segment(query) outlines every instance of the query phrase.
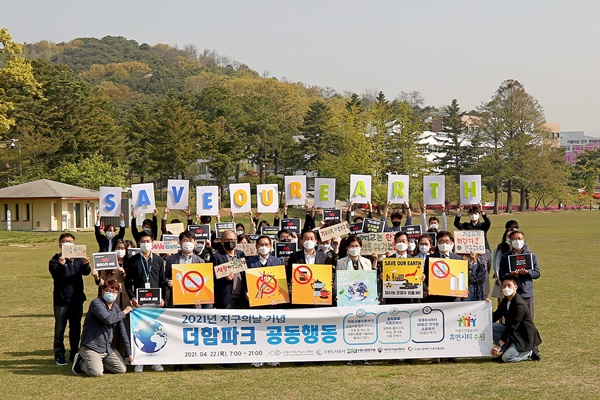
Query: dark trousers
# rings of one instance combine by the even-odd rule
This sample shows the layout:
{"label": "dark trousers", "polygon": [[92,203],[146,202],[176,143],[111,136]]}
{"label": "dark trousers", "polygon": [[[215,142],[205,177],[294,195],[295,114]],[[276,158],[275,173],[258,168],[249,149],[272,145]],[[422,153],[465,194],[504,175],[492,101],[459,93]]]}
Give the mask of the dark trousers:
{"label": "dark trousers", "polygon": [[54,334],[54,350],[55,358],[65,356],[64,335],[68,322],[69,328],[70,359],[78,352],[81,333],[81,323],[83,311],[83,304],[74,304],[72,305],[62,305],[54,306],[55,325]]}

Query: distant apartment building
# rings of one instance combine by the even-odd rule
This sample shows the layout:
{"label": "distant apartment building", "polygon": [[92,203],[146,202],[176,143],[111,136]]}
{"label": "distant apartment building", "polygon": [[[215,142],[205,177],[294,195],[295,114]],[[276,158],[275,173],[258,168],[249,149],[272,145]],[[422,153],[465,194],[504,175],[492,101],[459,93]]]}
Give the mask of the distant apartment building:
{"label": "distant apartment building", "polygon": [[584,131],[565,131],[560,133],[560,146],[565,149],[564,160],[570,164],[574,164],[577,160],[577,156],[587,150],[594,150],[600,147],[600,137],[586,136]]}

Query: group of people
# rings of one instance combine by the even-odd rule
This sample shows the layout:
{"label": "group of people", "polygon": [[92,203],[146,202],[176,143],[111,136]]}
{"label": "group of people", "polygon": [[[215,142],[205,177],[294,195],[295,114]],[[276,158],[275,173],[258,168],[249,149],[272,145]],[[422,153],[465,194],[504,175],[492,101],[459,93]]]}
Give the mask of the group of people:
{"label": "group of people", "polygon": [[[249,241],[245,227],[238,223],[235,230],[224,231],[218,240],[213,233],[211,240],[198,240],[189,229],[179,234],[180,251],[168,257],[152,253],[152,243],[158,236],[157,209],[151,219],[143,220],[141,232],[137,227],[136,214],[132,213],[131,230],[134,241],[125,240],[125,220],[121,213],[118,233],[113,225],[101,226],[101,218],[96,219],[95,232],[100,252],[116,252],[119,265],[116,269],[97,271],[90,267],[89,258],[66,259],[59,252],[50,260],[49,269],[54,281],[54,312],[55,318],[54,351],[56,365],[67,365],[64,335],[68,323],[70,352],[69,357],[74,372],[99,377],[105,370],[114,373],[124,373],[127,369],[124,357],[131,361],[131,348],[128,337],[128,313],[139,305],[135,290],[142,288],[161,288],[164,295],[159,306],[174,307],[171,291],[173,284],[172,265],[209,262],[216,266],[245,257],[248,268],[285,265],[287,277],[291,280],[293,264],[331,264],[333,270],[381,270],[382,258],[421,258],[423,262],[424,299],[380,299],[384,303],[472,301],[489,299],[490,292],[489,277],[493,266],[494,289],[491,295],[500,299],[497,310],[493,313],[494,323],[494,347],[492,352],[500,361],[511,362],[541,358],[537,346],[542,342],[533,322],[534,309],[533,280],[541,276],[537,259],[529,249],[516,221],[508,221],[502,240],[492,253],[487,236],[491,223],[480,204],[468,208],[469,222],[461,222],[462,204],[458,207],[453,226],[460,230],[482,230],[485,236],[486,254],[459,255],[454,253],[454,235],[447,230],[445,207],[440,220],[437,216],[426,217],[426,208],[422,207],[422,235],[415,240],[402,230],[402,212],[393,212],[388,225],[388,203],[384,210],[385,232],[395,232],[392,252],[381,255],[361,256],[362,242],[358,235],[322,240],[315,225],[315,209],[308,208],[302,232],[298,235],[284,229],[279,230],[276,241],[285,242],[297,241],[299,250],[282,260],[273,254],[274,243],[270,236],[260,235],[256,241],[257,256],[248,257],[236,247],[238,243]],[[467,259],[469,268],[467,298],[429,295],[427,289],[430,258]],[[189,305],[196,308],[241,309],[249,307],[245,273],[240,272],[215,280],[214,290],[215,294],[214,304]],[[98,287],[98,297],[92,300],[81,331],[81,321],[85,299],[83,277],[91,274]],[[509,272],[509,255],[532,253],[533,269]],[[59,247],[74,245],[75,239],[72,233],[62,233],[59,238]],[[265,220],[259,221],[257,215],[251,218],[252,232],[269,223]],[[350,204],[345,220],[353,223],[362,222],[362,217],[353,215]],[[162,233],[167,234],[168,209],[165,209],[161,227]],[[409,206],[405,206],[406,225],[413,224]],[[211,216],[196,217],[201,224],[211,224]],[[127,248],[138,247],[140,252],[129,258]],[[161,365],[152,365],[154,371],[165,370]],[[136,365],[133,371],[142,372],[144,366]],[[280,222],[277,213],[274,219],[274,227]],[[188,210],[188,225],[194,223]],[[183,370],[183,365],[175,365],[174,370]],[[340,223],[336,220],[321,225]],[[283,214],[287,219],[287,206]],[[433,242],[431,232],[436,234]],[[367,216],[372,218],[372,209]]]}

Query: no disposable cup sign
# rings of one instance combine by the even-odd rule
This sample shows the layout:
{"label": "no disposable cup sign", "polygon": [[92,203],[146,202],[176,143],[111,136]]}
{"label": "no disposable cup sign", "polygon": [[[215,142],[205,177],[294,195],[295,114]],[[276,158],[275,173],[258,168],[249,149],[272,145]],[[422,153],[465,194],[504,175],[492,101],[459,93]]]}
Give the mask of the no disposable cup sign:
{"label": "no disposable cup sign", "polygon": [[260,293],[269,295],[275,292],[278,286],[277,280],[275,279],[273,275],[267,274],[262,274],[258,279],[256,285]]}
{"label": "no disposable cup sign", "polygon": [[436,261],[432,266],[432,272],[435,277],[439,279],[443,279],[447,277],[449,275],[450,269],[447,263],[443,261]]}
{"label": "no disposable cup sign", "polygon": [[189,271],[183,276],[182,280],[183,286],[187,291],[195,293],[200,291],[204,286],[204,280],[203,275],[196,271]]}
{"label": "no disposable cup sign", "polygon": [[311,282],[313,274],[311,269],[307,266],[302,265],[304,266],[300,266],[294,270],[293,279],[299,284],[303,285],[308,284]]}

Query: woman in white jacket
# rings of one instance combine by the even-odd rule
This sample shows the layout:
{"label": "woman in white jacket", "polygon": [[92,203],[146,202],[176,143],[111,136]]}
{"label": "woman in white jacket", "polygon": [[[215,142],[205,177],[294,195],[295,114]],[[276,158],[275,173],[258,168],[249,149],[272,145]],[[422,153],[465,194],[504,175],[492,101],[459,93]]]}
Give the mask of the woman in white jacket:
{"label": "woman in white jacket", "polygon": [[371,260],[360,255],[362,247],[362,240],[356,235],[351,235],[346,238],[345,244],[348,256],[342,258],[337,261],[336,270],[372,270],[372,264]]}

